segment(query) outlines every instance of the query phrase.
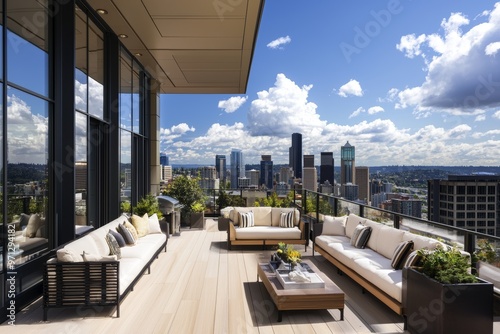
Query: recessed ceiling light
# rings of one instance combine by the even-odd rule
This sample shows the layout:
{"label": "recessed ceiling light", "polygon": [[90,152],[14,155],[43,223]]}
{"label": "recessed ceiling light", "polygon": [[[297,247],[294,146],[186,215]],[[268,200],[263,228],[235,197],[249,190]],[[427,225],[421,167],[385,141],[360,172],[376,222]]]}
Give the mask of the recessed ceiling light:
{"label": "recessed ceiling light", "polygon": [[104,15],[108,14],[107,10],[103,9],[97,9],[96,12],[102,15]]}
{"label": "recessed ceiling light", "polygon": [[119,34],[118,37],[121,38],[128,38],[128,35],[124,34]]}
{"label": "recessed ceiling light", "polygon": [[138,52],[134,54],[136,55],[135,56],[141,57],[142,55],[143,54]]}

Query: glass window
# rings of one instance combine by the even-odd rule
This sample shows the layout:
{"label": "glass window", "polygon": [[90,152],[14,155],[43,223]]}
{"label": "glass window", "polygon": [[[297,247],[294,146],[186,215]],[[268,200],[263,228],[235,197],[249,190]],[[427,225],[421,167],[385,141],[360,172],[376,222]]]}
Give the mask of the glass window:
{"label": "glass window", "polygon": [[103,34],[92,21],[89,21],[89,53],[88,57],[89,63],[89,85],[88,89],[89,101],[89,113],[101,119],[104,119],[104,89],[103,85],[104,81],[104,39]]}
{"label": "glass window", "polygon": [[16,227],[16,249],[15,264],[19,265],[39,255],[48,248],[48,224],[46,224],[48,199],[48,142],[49,108],[48,102],[11,87],[8,89],[7,114],[7,139],[8,153],[7,180],[9,185],[7,192],[7,220]]}
{"label": "glass window", "polygon": [[132,152],[132,136],[130,132],[122,129],[121,132],[120,154],[120,174],[121,192],[122,212],[128,212],[131,211],[123,207],[131,203],[132,182],[132,166],[131,162]]}
{"label": "glass window", "polygon": [[87,75],[88,71],[88,62],[87,57],[88,53],[87,40],[87,16],[76,6],[75,15],[75,66],[76,64],[75,73],[75,105],[76,109],[87,113],[88,91],[88,79]]}
{"label": "glass window", "polygon": [[138,67],[136,62],[134,62],[134,69],[132,75],[133,82],[132,83],[132,103],[133,125],[133,132],[138,134],[142,133],[142,121],[141,123],[142,117],[142,113],[143,111],[141,107],[140,84],[140,80],[139,76],[140,70]]}
{"label": "glass window", "polygon": [[120,112],[120,127],[127,130],[132,131],[132,96],[131,92],[132,86],[132,64],[131,59],[126,52],[122,51],[120,59],[120,107],[119,105]]}
{"label": "glass window", "polygon": [[87,225],[87,198],[88,178],[87,137],[88,131],[87,116],[81,113],[77,112],[75,116],[75,225]]}
{"label": "glass window", "polygon": [[24,0],[21,7],[19,1],[11,1],[7,3],[7,25],[8,29],[7,34],[7,80],[12,83],[37,93],[43,96],[49,97],[49,57],[48,52],[50,44],[50,40],[48,37],[50,33],[47,7],[44,1],[28,0]]}

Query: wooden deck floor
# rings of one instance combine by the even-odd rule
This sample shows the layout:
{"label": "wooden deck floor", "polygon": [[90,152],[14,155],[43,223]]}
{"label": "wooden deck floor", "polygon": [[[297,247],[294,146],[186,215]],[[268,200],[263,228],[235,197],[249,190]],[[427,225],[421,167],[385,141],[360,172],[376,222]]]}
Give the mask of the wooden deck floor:
{"label": "wooden deck floor", "polygon": [[[302,334],[313,333],[404,333],[402,319],[371,295],[362,293],[361,288],[347,277],[339,275],[334,267],[319,255],[312,257],[310,246],[303,256],[309,258],[346,293],[345,321],[340,321],[340,314],[338,310],[295,311],[283,312],[283,322],[277,323],[277,311],[262,283],[256,281],[257,263],[269,260],[272,250],[251,249],[244,247],[230,251],[226,249],[226,233],[217,231],[217,225],[209,219],[206,230],[185,230],[179,236],[169,238],[166,254],[162,252],[151,268],[151,274],[145,274],[121,304],[121,317],[117,318],[113,308],[89,309],[49,309],[47,322],[42,321],[41,299],[16,315],[16,326],[7,327],[5,323],[0,326],[0,333],[72,333],[142,333],[168,333],[177,334],[198,333],[202,334],[215,333],[254,333],[269,334],[292,333]],[[495,333],[500,332],[500,327],[495,322]]]}

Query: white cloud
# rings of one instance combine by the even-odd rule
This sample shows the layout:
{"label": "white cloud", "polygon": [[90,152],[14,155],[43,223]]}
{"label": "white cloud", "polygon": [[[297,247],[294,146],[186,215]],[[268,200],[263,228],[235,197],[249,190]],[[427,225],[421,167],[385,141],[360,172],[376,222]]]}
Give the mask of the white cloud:
{"label": "white cloud", "polygon": [[280,137],[287,137],[293,132],[303,132],[308,133],[315,132],[320,133],[326,122],[320,120],[320,116],[316,113],[317,105],[312,102],[308,101],[308,95],[313,86],[308,84],[300,87],[283,74],[278,74],[276,78],[275,85],[268,90],[264,90],[257,93],[258,98],[252,101],[250,109],[247,116],[248,122],[247,126],[250,133],[255,136],[268,135]]}
{"label": "white cloud", "polygon": [[498,79],[500,75],[500,58],[491,57],[498,49],[496,44],[500,38],[500,3],[496,3],[494,9],[488,14],[486,22],[479,23],[464,32],[464,28],[471,23],[462,13],[452,13],[448,19],[444,19],[441,24],[443,34],[420,35],[417,39],[414,34],[403,36],[397,48],[410,58],[421,55],[425,62],[427,74],[425,81],[421,86],[407,88],[399,92],[396,108],[402,108],[413,107],[420,117],[432,112],[444,111],[455,115],[474,114],[482,113],[486,109],[500,105],[500,83]]}
{"label": "white cloud", "polygon": [[380,106],[375,106],[371,107],[367,110],[368,114],[372,115],[375,114],[382,112],[384,112],[384,109]]}
{"label": "white cloud", "polygon": [[188,132],[195,132],[195,127],[191,127],[187,124],[185,123],[181,123],[173,126],[169,129],[161,128],[160,131],[160,140],[164,143],[171,143],[176,139],[180,137]]}
{"label": "white cloud", "polygon": [[360,107],[354,111],[349,117],[350,118],[356,117],[357,116],[366,111],[365,110],[365,109],[361,107]]}
{"label": "white cloud", "polygon": [[499,110],[495,112],[492,116],[493,118],[500,119],[500,110]]}
{"label": "white cloud", "polygon": [[486,120],[486,115],[482,114],[481,115],[477,115],[474,121],[477,122],[482,122],[482,121]]}
{"label": "white cloud", "polygon": [[487,45],[485,49],[485,54],[489,56],[496,55],[496,54],[500,48],[500,42],[495,42]]}
{"label": "white cloud", "polygon": [[350,81],[339,88],[338,95],[342,97],[346,97],[349,95],[359,96],[363,96],[363,91],[360,84],[357,80],[351,79]]}
{"label": "white cloud", "polygon": [[244,96],[234,96],[226,100],[222,100],[218,102],[218,108],[222,109],[227,113],[232,113],[239,109],[247,100],[248,96],[242,97]]}
{"label": "white cloud", "polygon": [[289,44],[291,41],[291,39],[288,35],[284,37],[279,37],[279,38],[274,40],[267,44],[267,47],[273,49],[282,49],[284,45]]}

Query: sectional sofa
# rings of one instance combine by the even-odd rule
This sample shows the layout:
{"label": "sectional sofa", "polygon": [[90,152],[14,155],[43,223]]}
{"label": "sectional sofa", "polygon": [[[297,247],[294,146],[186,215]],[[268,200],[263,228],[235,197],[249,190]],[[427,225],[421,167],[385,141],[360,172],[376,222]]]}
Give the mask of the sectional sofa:
{"label": "sectional sofa", "polygon": [[146,270],[150,271],[150,265],[159,255],[162,250],[166,251],[167,237],[161,230],[158,218],[154,214],[151,218],[146,215],[142,217],[133,215],[130,219],[123,215],[103,226],[90,232],[58,249],[55,256],[47,261],[44,272],[43,293],[44,320],[47,320],[47,312],[49,308],[62,307],[100,306],[116,306],[118,318],[120,314],[120,303]]}
{"label": "sectional sofa", "polygon": [[[333,264],[342,272],[349,276],[366,290],[371,293],[399,315],[403,315],[402,294],[403,275],[401,269],[406,265],[411,265],[416,258],[416,250],[423,248],[434,249],[440,242],[434,239],[384,225],[351,213],[349,216],[337,217],[325,216],[323,223],[318,223],[313,225],[314,235],[313,256],[316,251]],[[364,240],[357,231],[362,229],[370,231],[364,235]]]}
{"label": "sectional sofa", "polygon": [[300,218],[300,212],[295,208],[255,207],[232,207],[225,209],[230,212],[227,215],[229,219],[228,229],[227,233],[228,237],[228,250],[234,245],[260,245],[264,247],[267,245],[276,245],[280,242],[291,244],[295,244],[304,245],[307,251],[308,234],[307,231],[307,225]]}

